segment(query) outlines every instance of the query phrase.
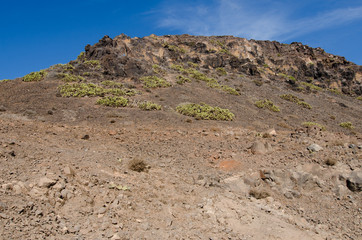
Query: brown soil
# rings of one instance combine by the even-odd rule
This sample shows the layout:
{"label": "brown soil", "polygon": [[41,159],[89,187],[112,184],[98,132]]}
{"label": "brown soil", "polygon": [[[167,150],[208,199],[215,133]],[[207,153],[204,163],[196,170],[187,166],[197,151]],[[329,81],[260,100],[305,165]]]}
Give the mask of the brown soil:
{"label": "brown soil", "polygon": [[[142,94],[132,97],[133,101],[150,100],[163,106],[161,111],[142,111],[136,107],[114,108],[95,105],[97,97],[72,98],[60,97],[58,87],[63,81],[51,75],[40,82],[23,82],[19,79],[0,83],[0,239],[290,239],[359,239],[362,234],[361,223],[362,196],[360,191],[348,188],[347,181],[354,173],[361,171],[362,147],[361,134],[362,124],[360,120],[362,113],[361,102],[352,95],[334,94],[327,91],[295,92],[286,83],[249,75],[238,76],[225,83],[242,85],[239,97],[207,87],[205,82],[192,81],[183,85],[175,84],[177,73],[171,70],[165,77],[174,87],[145,90],[140,82],[127,76],[114,77],[115,81],[132,83]],[[201,102],[230,109],[235,115],[234,121],[216,121],[198,120],[178,114],[175,109],[177,105],[185,102]],[[282,111],[277,112],[256,108],[254,101],[265,98],[272,100]],[[307,109],[278,97],[287,93],[294,94],[311,105],[313,109]],[[317,122],[327,127],[324,132],[317,126],[304,127],[302,122]],[[251,147],[256,141],[267,147],[252,152]],[[354,129],[341,128],[339,122],[353,122]],[[315,143],[322,147],[321,151],[313,152],[306,148]],[[255,78],[264,81],[260,87],[254,84]],[[334,160],[335,164],[325,163]],[[276,133],[269,133],[272,128]]]}

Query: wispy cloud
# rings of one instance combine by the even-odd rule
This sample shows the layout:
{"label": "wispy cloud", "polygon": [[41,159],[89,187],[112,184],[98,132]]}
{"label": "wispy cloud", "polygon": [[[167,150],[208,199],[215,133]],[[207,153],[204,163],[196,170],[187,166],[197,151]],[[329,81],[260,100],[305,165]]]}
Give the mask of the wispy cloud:
{"label": "wispy cloud", "polygon": [[209,0],[206,4],[201,1],[195,1],[191,3],[173,3],[169,1],[161,9],[158,13],[158,26],[164,28],[169,28],[191,34],[198,35],[232,35],[256,39],[266,39],[283,41],[306,34],[320,30],[342,25],[358,20],[362,20],[362,6],[350,8],[336,9],[330,9],[327,11],[313,13],[314,15],[296,17],[294,14],[295,8],[293,1],[263,0],[251,4],[250,1],[242,0]]}

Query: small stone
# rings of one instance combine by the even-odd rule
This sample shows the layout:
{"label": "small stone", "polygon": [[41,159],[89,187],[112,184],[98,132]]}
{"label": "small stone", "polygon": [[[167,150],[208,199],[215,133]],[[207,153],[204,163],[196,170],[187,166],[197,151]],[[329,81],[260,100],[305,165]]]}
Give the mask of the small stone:
{"label": "small stone", "polygon": [[98,214],[103,214],[108,210],[104,207],[101,207],[98,211]]}
{"label": "small stone", "polygon": [[37,210],[35,213],[36,216],[43,216],[43,212],[41,210]]}
{"label": "small stone", "polygon": [[322,147],[317,144],[311,144],[311,145],[307,147],[307,151],[308,150],[311,152],[317,152],[323,149]]}
{"label": "small stone", "polygon": [[257,142],[254,142],[250,148],[252,153],[255,154],[264,154],[268,153],[272,151],[272,147],[271,147],[270,143],[265,143],[265,144],[259,141],[255,141]]}
{"label": "small stone", "polygon": [[357,146],[354,144],[349,144],[348,147],[352,149],[353,149]]}
{"label": "small stone", "polygon": [[112,240],[121,240],[121,238],[117,233],[113,235],[111,239]]}
{"label": "small stone", "polygon": [[6,109],[2,104],[0,107],[0,112],[5,112],[6,110]]}
{"label": "small stone", "polygon": [[64,174],[70,176],[74,176],[75,175],[75,171],[69,166],[66,166],[63,170]]}
{"label": "small stone", "polygon": [[85,135],[80,139],[86,140],[89,140],[90,136],[87,134]]}
{"label": "small stone", "polygon": [[38,185],[39,187],[48,188],[56,184],[57,181],[52,179],[46,178],[48,177],[44,177],[40,179],[38,183]]}
{"label": "small stone", "polygon": [[271,129],[267,131],[268,134],[272,136],[276,136],[277,134],[275,129]]}

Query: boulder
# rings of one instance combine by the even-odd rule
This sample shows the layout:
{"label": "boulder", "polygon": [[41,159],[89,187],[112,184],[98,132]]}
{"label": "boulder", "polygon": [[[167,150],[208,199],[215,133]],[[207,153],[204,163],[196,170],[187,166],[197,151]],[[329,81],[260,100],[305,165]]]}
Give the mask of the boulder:
{"label": "boulder", "polygon": [[39,180],[38,185],[38,186],[44,188],[48,188],[56,184],[57,181],[53,179],[50,179],[46,177],[43,177]]}
{"label": "boulder", "polygon": [[272,147],[271,147],[270,143],[265,143],[258,141],[257,141],[253,143],[250,149],[253,154],[266,154],[271,152],[272,151]]}
{"label": "boulder", "polygon": [[317,152],[322,150],[323,148],[317,144],[312,144],[306,148],[311,152]]}
{"label": "boulder", "polygon": [[349,176],[346,181],[346,182],[348,189],[354,192],[360,192],[362,189],[362,171],[360,170],[358,171],[353,171]]}

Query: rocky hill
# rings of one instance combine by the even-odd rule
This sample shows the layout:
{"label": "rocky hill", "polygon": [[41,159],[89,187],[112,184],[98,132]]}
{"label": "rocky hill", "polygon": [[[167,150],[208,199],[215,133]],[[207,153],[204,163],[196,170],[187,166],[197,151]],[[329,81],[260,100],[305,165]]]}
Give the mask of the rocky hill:
{"label": "rocky hill", "polygon": [[76,59],[66,64],[59,64],[14,80],[0,81],[0,238],[7,239],[351,239],[358,239],[362,234],[361,224],[362,144],[361,136],[362,96],[362,67],[318,48],[314,49],[300,43],[282,44],[277,42],[249,40],[228,36],[203,37],[186,35],[174,36],[149,36],[142,38],[130,38],[123,34],[113,39],[106,36],[93,46],[89,45]]}

